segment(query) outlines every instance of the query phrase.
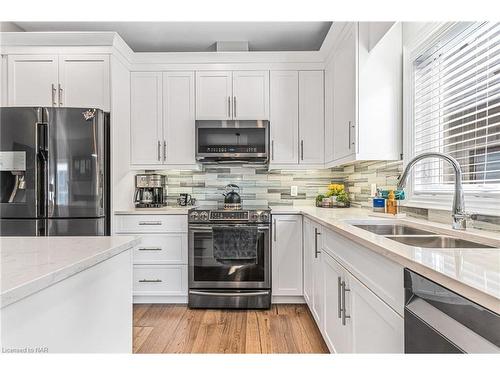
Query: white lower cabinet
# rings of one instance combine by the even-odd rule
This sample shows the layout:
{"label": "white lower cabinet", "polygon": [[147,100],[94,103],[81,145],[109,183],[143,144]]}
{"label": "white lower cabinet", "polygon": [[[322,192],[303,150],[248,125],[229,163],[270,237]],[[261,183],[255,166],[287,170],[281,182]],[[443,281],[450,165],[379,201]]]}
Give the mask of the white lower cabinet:
{"label": "white lower cabinet", "polygon": [[[304,297],[329,349],[333,353],[402,353],[404,349],[404,320],[402,315],[403,301],[402,267],[330,230],[305,217],[304,225]],[[374,266],[368,268],[368,262]],[[390,277],[392,282],[388,283]]]}
{"label": "white lower cabinet", "polygon": [[273,215],[272,242],[272,292],[273,296],[303,296],[302,266],[302,215]]}
{"label": "white lower cabinet", "polygon": [[151,215],[116,215],[115,220],[117,234],[140,235],[142,240],[133,251],[133,295],[134,303],[186,303],[188,290],[188,248],[187,215]]}

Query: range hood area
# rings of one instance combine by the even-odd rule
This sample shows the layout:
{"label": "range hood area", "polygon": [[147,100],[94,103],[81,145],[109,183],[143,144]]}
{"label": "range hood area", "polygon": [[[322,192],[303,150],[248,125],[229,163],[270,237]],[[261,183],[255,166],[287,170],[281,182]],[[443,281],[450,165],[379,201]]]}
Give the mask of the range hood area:
{"label": "range hood area", "polygon": [[208,164],[213,163],[219,164],[230,163],[267,164],[269,159],[269,121],[265,120],[200,120],[196,122],[196,160],[202,163]]}

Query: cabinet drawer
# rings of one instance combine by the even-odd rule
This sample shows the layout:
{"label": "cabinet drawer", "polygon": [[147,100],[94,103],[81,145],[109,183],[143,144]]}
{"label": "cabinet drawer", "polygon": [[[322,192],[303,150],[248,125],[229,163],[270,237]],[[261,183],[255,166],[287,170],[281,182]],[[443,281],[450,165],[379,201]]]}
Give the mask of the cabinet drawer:
{"label": "cabinet drawer", "polygon": [[187,264],[187,241],[188,243],[187,233],[171,233],[173,234],[161,235],[146,235],[142,236],[140,245],[134,248],[134,253],[133,258],[134,264]]}
{"label": "cabinet drawer", "polygon": [[187,232],[187,215],[116,215],[116,231],[119,233],[158,233]]}
{"label": "cabinet drawer", "polygon": [[376,253],[333,231],[323,227],[323,236],[322,248],[361,281],[381,299],[395,310],[399,314],[403,317],[404,311],[404,297],[403,274],[403,266],[391,261]]}
{"label": "cabinet drawer", "polygon": [[133,275],[133,295],[166,295],[187,296],[187,265],[158,265],[142,266],[138,265],[134,266]]}

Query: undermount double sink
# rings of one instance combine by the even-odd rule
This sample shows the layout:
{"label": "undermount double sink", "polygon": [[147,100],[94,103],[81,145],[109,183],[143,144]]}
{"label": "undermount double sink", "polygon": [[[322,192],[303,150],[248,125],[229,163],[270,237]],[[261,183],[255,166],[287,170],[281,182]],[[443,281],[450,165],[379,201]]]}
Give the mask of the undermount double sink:
{"label": "undermount double sink", "polygon": [[404,224],[385,224],[380,223],[366,224],[355,224],[351,224],[356,227],[401,243],[412,246],[426,248],[494,248],[491,246],[482,244],[482,243],[475,242],[437,233],[432,231],[417,228]]}

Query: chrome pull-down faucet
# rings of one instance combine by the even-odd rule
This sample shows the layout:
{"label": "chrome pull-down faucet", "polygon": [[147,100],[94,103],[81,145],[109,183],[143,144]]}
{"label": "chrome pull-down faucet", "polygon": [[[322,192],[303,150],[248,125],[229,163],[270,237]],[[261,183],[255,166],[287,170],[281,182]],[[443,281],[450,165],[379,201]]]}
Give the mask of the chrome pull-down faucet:
{"label": "chrome pull-down faucet", "polygon": [[419,155],[410,160],[399,180],[397,188],[402,189],[405,187],[409,172],[416,163],[423,159],[430,158],[439,158],[445,160],[451,164],[454,170],[455,178],[455,185],[452,212],[452,228],[459,230],[466,230],[466,221],[469,216],[465,211],[464,198],[464,194],[462,184],[462,173],[460,165],[455,158],[445,154],[437,152],[427,152]]}

